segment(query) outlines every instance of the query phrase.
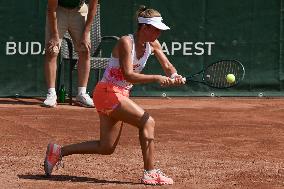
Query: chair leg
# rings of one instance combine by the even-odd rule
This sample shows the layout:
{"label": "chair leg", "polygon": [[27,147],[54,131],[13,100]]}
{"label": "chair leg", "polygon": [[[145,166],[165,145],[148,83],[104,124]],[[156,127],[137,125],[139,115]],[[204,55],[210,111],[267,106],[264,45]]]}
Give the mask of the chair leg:
{"label": "chair leg", "polygon": [[[61,78],[62,76],[63,78],[63,79],[64,80],[64,60],[60,57],[59,58],[59,62],[57,72],[56,88],[56,93],[59,94],[60,87],[62,83]],[[63,81],[63,83],[65,82]]]}
{"label": "chair leg", "polygon": [[101,69],[98,69],[97,76],[97,84],[100,80],[101,76]]}
{"label": "chair leg", "polygon": [[72,105],[72,82],[73,84],[72,80],[72,76],[73,70],[71,65],[70,64],[69,75],[69,90],[68,94],[69,98],[69,104]]}
{"label": "chair leg", "polygon": [[68,93],[69,99],[69,104],[72,105],[72,97],[73,93],[72,95],[73,89],[72,91],[73,85],[72,87],[73,79],[73,71],[75,66],[77,62],[77,60],[71,60],[70,58],[70,63],[69,67],[70,65],[69,72],[69,93],[68,91],[69,95]]}

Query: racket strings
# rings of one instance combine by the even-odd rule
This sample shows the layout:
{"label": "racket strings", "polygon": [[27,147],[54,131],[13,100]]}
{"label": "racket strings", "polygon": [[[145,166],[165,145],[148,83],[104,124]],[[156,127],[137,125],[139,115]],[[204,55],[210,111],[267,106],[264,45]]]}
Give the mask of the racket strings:
{"label": "racket strings", "polygon": [[[234,85],[240,81],[241,80],[244,73],[244,69],[242,65],[238,62],[230,60],[231,61],[221,61],[211,65],[205,70],[204,77],[205,82],[209,84],[211,86],[219,88],[229,87]],[[235,82],[231,83],[228,82],[226,78],[226,76],[229,74],[233,74],[235,77]]]}

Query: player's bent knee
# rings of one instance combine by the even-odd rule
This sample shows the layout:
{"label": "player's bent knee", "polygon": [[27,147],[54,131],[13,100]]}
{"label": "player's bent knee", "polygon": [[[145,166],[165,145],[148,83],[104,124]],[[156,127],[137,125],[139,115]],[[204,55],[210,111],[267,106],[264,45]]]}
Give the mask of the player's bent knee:
{"label": "player's bent knee", "polygon": [[154,140],[154,125],[146,125],[143,130],[143,135],[145,139],[150,140]]}
{"label": "player's bent knee", "polygon": [[155,126],[155,122],[154,118],[150,116],[148,120],[149,124],[153,126],[154,127]]}
{"label": "player's bent knee", "polygon": [[112,147],[105,147],[107,148],[103,148],[102,147],[101,152],[100,154],[105,155],[110,155],[114,153],[115,149],[114,147],[110,148]]}
{"label": "player's bent knee", "polygon": [[143,126],[140,127],[140,131],[143,137],[148,140],[154,140],[154,135],[155,121],[149,114],[145,112],[143,116],[145,115],[145,119],[143,123]]}
{"label": "player's bent knee", "polygon": [[144,127],[148,127],[146,128],[150,129],[154,131],[155,124],[155,120],[150,116],[146,123]]}
{"label": "player's bent knee", "polygon": [[109,155],[114,153],[116,146],[109,144],[104,144],[100,143],[99,147],[99,151],[98,153],[102,155]]}
{"label": "player's bent knee", "polygon": [[145,125],[150,124],[155,124],[154,119],[146,112],[145,111],[139,121],[139,127],[140,129],[144,128]]}

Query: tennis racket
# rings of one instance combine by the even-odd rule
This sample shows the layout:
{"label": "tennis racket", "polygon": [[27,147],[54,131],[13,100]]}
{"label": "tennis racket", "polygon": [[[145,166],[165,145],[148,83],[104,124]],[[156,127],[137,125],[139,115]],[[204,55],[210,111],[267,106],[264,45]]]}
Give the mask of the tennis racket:
{"label": "tennis racket", "polygon": [[[186,83],[191,82],[196,82],[201,83],[214,88],[227,88],[235,86],[240,83],[243,79],[245,75],[245,71],[244,67],[239,61],[235,60],[222,60],[211,64],[204,69],[194,74],[184,78],[183,79]],[[235,77],[235,81],[233,82],[228,82],[227,79],[227,75],[232,73]]]}

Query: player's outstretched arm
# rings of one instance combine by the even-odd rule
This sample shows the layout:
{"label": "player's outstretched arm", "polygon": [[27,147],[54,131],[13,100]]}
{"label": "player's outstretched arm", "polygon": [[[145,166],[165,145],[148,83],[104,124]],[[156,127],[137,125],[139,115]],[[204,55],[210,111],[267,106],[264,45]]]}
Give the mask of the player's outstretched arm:
{"label": "player's outstretched arm", "polygon": [[178,74],[176,69],[170,62],[167,57],[162,50],[162,48],[158,40],[155,40],[155,41],[151,43],[152,51],[157,59],[161,65],[166,75],[172,79],[172,83],[170,84],[178,85],[186,83],[182,80],[182,76]]}

